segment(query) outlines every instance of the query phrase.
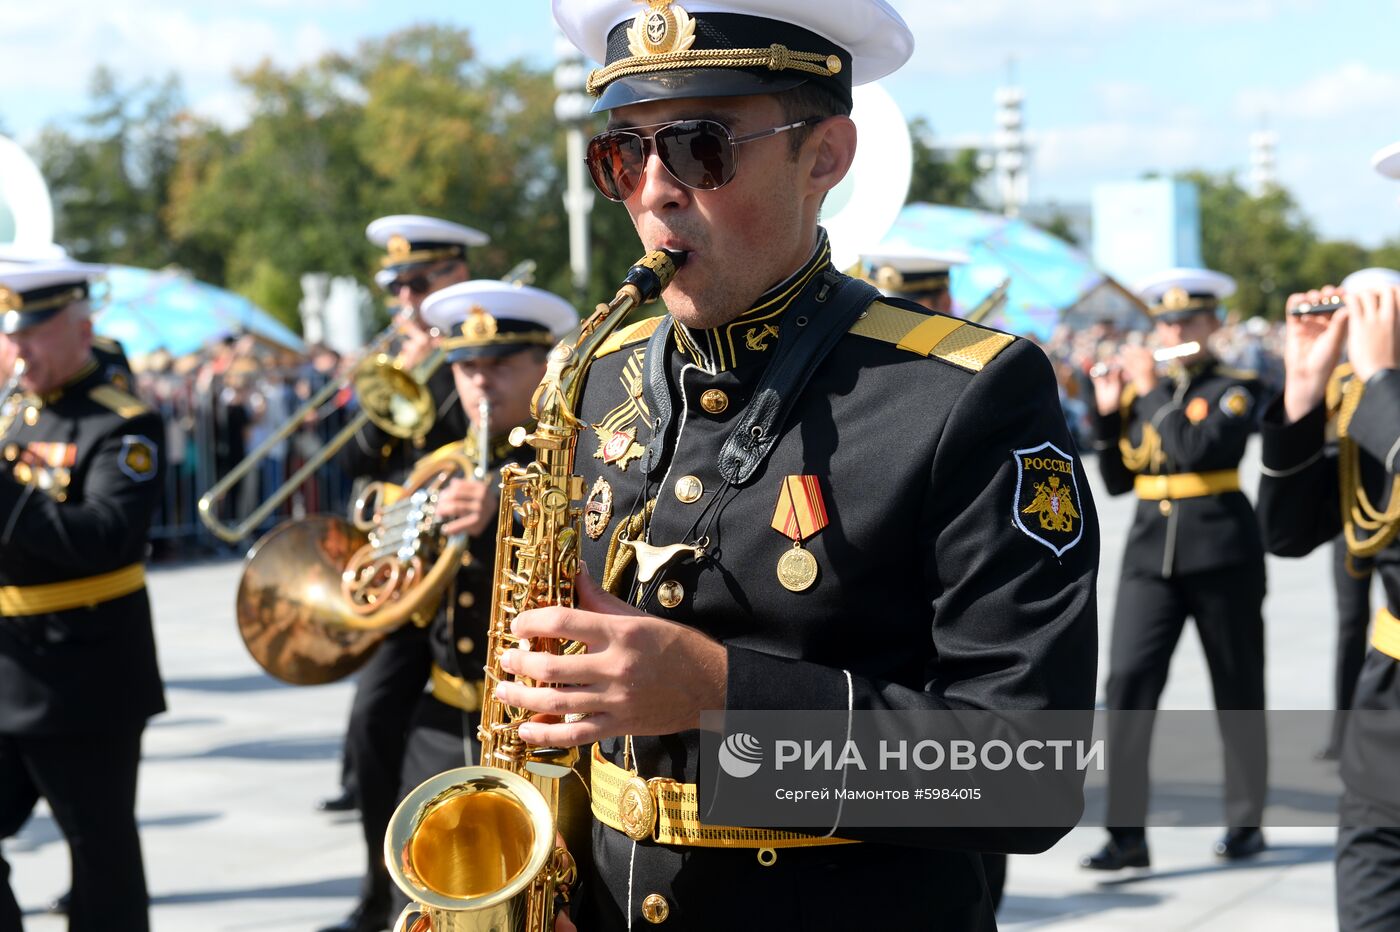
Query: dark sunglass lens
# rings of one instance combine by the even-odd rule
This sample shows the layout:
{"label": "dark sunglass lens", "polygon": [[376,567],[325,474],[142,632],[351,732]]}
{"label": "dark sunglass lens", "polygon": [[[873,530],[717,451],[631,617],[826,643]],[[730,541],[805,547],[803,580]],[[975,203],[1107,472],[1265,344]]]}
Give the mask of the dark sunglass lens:
{"label": "dark sunglass lens", "polygon": [[614,132],[599,135],[590,142],[586,159],[590,174],[599,190],[608,199],[619,201],[627,199],[639,186],[645,163],[642,138],[632,133]]}
{"label": "dark sunglass lens", "polygon": [[390,282],[388,290],[392,293],[397,293],[406,287],[415,293],[424,293],[428,290],[429,284],[425,276],[421,275],[416,275],[410,278],[397,278]]}
{"label": "dark sunglass lens", "polygon": [[679,122],[660,131],[655,135],[658,153],[663,163],[679,182],[695,189],[708,190],[720,187],[732,179],[734,165],[733,150],[728,131],[720,124],[707,120]]}

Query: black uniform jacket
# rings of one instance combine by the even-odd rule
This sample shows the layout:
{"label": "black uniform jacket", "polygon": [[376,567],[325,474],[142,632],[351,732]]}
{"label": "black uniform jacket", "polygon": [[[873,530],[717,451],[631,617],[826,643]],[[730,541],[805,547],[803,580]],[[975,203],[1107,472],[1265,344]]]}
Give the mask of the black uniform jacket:
{"label": "black uniform jacket", "polygon": [[[655,421],[640,384],[656,319],[627,328],[592,366],[585,390],[576,462],[596,520],[611,497],[601,535],[585,534],[583,558],[598,576],[616,529],[656,500],[646,537],[655,546],[704,541],[704,558],[673,563],[663,571],[671,608],[653,597],[642,605],[650,613],[695,627],[727,647],[728,710],[1090,709],[1095,692],[1097,523],[1084,474],[1061,412],[1049,360],[1032,344],[970,324],[929,354],[896,345],[913,322],[954,329],[960,322],[924,311],[875,303],[813,371],[764,466],[742,487],[726,487],[717,465],[721,445],[750,404],[784,324],[823,314],[823,291],[846,280],[831,268],[825,240],[809,264],[729,325],[702,332],[676,327],[663,361],[676,412],[664,456],[650,480],[619,432],[647,444]],[[1055,830],[862,829],[842,825],[838,836],[875,843],[782,850],[773,867],[760,866],[753,851],[637,844],[631,902],[633,928],[646,928],[639,905],[655,891],[671,904],[667,927],[849,929],[875,923],[884,928],[988,928],[993,922],[978,857],[967,850],[1040,851],[1062,834]],[[599,824],[594,830],[596,874],[583,919],[602,928],[625,928],[633,843],[621,833]],[[773,526],[794,487],[817,489],[826,524],[801,542],[820,568],[814,585],[798,593],[781,586],[776,567],[795,542]],[[639,775],[697,781],[698,732],[634,739]],[[604,741],[601,752],[621,766],[623,741]],[[627,569],[618,591],[633,594],[633,569]]]}
{"label": "black uniform jacket", "polygon": [[[1261,426],[1263,442],[1259,512],[1268,551],[1282,557],[1301,557],[1341,533],[1339,462],[1336,448],[1327,444],[1328,417],[1322,404],[1293,424],[1286,424],[1281,399],[1267,408]],[[1352,716],[1343,752],[1342,775],[1349,789],[1365,796],[1400,820],[1400,781],[1396,778],[1400,745],[1400,663],[1373,648],[1368,651],[1353,699],[1352,709],[1390,714]],[[1369,380],[1347,431],[1358,445],[1360,477],[1371,501],[1383,509],[1390,503],[1390,487],[1400,471],[1400,370],[1384,370]],[[1383,585],[1388,609],[1400,615],[1400,542],[1393,542],[1375,557],[1375,566]]]}
{"label": "black uniform jacket", "polygon": [[394,482],[403,481],[418,461],[429,453],[449,444],[462,441],[467,435],[469,420],[459,404],[450,366],[444,364],[429,378],[428,389],[436,404],[436,415],[432,427],[424,437],[417,439],[402,439],[391,435],[372,423],[366,424],[345,447],[340,457],[341,464],[351,476],[364,476]]}
{"label": "black uniform jacket", "polygon": [[[94,359],[65,387],[42,399],[34,399],[30,415],[18,417],[1,443],[5,462],[0,465],[0,587],[28,587],[76,582],[141,564],[146,560],[147,532],[161,491],[163,425],[157,413],[108,382],[103,368]],[[145,587],[94,605],[34,614],[23,608],[0,614],[0,733],[70,733],[138,723],[165,708]]]}
{"label": "black uniform jacket", "polygon": [[[1198,365],[1160,380],[1154,390],[1141,398],[1130,387],[1125,390],[1121,410],[1095,419],[1095,441],[1102,477],[1110,495],[1133,491],[1136,476],[1218,472],[1237,469],[1256,421],[1261,388],[1251,373],[1226,368],[1211,358]],[[1247,564],[1262,564],[1263,551],[1254,511],[1243,492],[1234,492],[1168,500],[1140,500],[1123,558],[1123,571],[1164,577]],[[1139,456],[1124,455],[1123,445],[1136,449]]]}

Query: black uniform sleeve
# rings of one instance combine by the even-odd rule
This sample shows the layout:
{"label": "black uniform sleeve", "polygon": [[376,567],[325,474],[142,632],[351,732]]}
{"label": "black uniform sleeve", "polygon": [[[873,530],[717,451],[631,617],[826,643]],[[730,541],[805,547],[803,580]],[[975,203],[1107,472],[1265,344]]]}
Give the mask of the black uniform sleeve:
{"label": "black uniform sleeve", "polygon": [[1093,445],[1096,452],[1100,473],[1108,493],[1115,496],[1132,491],[1135,474],[1124,465],[1118,444],[1123,428],[1123,417],[1120,409],[1108,415],[1099,415],[1096,410],[1093,417],[1094,433]]}
{"label": "black uniform sleeve", "polygon": [[1140,402],[1139,412],[1146,422],[1152,424],[1160,435],[1162,448],[1173,472],[1189,472],[1212,469],[1219,462],[1239,462],[1255,423],[1248,415],[1258,394],[1257,388],[1241,383],[1235,388],[1250,394],[1250,408],[1238,416],[1222,411],[1219,405],[1212,405],[1207,416],[1194,424],[1180,403],[1163,392],[1154,392]]}
{"label": "black uniform sleeve", "polygon": [[[1081,463],[1072,464],[1083,534],[1060,555],[1016,525],[1019,469],[1013,452],[1050,442],[1067,453],[1072,450],[1049,362],[1038,350],[1020,340],[972,378],[951,412],[931,468],[923,509],[923,584],[930,608],[928,642],[908,645],[925,656],[924,689],[850,675],[846,671],[729,646],[728,709],[1087,710],[1094,706],[1097,646],[1095,587],[1099,545],[1097,520]],[[1057,829],[951,829],[900,835],[896,832],[842,828],[841,837],[993,851],[1032,852],[1046,849],[1064,833]],[[1082,777],[1071,772],[1047,776],[1043,788],[1060,799],[1080,794]],[[851,618],[851,631],[868,631],[878,617]]]}
{"label": "black uniform sleeve", "polygon": [[[7,479],[0,481],[0,518],[5,526],[0,541],[0,557],[9,552],[19,552],[61,565],[75,577],[111,570],[115,563],[143,558],[146,538],[161,491],[163,425],[158,415],[150,411],[121,423],[99,443],[89,465],[81,502],[62,502]],[[149,470],[141,469],[145,459],[133,466],[130,437],[148,445]]]}
{"label": "black uniform sleeve", "polygon": [[1322,543],[1332,540],[1341,531],[1337,458],[1325,448],[1326,415],[1321,404],[1295,423],[1284,423],[1283,401],[1280,397],[1268,406],[1261,421],[1262,449],[1262,476],[1256,507],[1267,551],[1279,556],[1298,557],[1306,555]]}
{"label": "black uniform sleeve", "polygon": [[1400,370],[1388,369],[1378,373],[1369,380],[1350,424],[1349,433],[1361,448],[1382,463],[1388,473],[1397,473],[1396,457],[1400,452],[1400,420],[1396,420],[1396,412],[1400,410]]}

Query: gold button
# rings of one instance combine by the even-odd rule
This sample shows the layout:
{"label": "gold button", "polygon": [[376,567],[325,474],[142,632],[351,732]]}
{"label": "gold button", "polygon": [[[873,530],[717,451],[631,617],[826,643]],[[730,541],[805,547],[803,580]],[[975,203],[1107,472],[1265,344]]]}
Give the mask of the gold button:
{"label": "gold button", "polygon": [[1171,516],[1173,509],[1173,503],[1169,500],[1161,500],[1159,503],[1159,511],[1162,516]]}
{"label": "gold button", "polygon": [[708,414],[717,415],[727,410],[729,403],[726,393],[717,389],[712,389],[704,392],[701,397],[701,406]]}
{"label": "gold button", "polygon": [[465,609],[469,609],[473,607],[475,603],[475,596],[470,591],[463,591],[458,597],[458,603],[461,608]]}
{"label": "gold button", "polygon": [[463,654],[470,654],[475,646],[473,639],[469,637],[462,637],[457,640],[456,645],[459,652]]}
{"label": "gold button", "polygon": [[702,482],[696,477],[688,474],[677,481],[674,489],[677,499],[681,502],[687,504],[694,503],[700,499],[704,490]]}
{"label": "gold button", "polygon": [[463,567],[470,567],[474,562],[474,556],[468,551],[463,553],[459,564]]}
{"label": "gold button", "polygon": [[36,425],[39,419],[40,413],[37,407],[30,406],[25,408],[23,418],[26,424],[31,427]]}
{"label": "gold button", "polygon": [[680,605],[684,595],[684,587],[679,583],[668,579],[660,585],[658,592],[658,599],[661,605],[668,609],[673,609]]}
{"label": "gold button", "polygon": [[642,905],[642,915],[651,924],[660,924],[665,922],[669,916],[669,904],[661,894],[652,893],[645,898]]}
{"label": "gold button", "polygon": [[10,462],[14,462],[18,456],[18,446],[15,444],[8,444],[4,451],[4,458]]}

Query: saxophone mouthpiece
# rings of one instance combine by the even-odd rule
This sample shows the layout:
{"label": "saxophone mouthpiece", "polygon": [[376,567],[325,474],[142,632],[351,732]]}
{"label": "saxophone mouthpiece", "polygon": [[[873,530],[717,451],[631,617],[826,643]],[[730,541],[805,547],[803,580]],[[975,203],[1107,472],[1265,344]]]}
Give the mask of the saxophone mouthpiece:
{"label": "saxophone mouthpiece", "polygon": [[671,282],[680,268],[684,265],[688,257],[688,252],[660,249],[649,253],[635,264],[627,273],[624,284],[634,286],[641,295],[640,303],[645,304],[656,300]]}

